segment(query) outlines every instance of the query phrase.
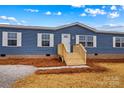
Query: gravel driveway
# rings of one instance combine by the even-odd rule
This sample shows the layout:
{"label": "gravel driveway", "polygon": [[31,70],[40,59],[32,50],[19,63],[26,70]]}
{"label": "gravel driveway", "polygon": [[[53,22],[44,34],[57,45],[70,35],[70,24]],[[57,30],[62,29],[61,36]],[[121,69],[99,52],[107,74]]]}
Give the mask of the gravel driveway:
{"label": "gravel driveway", "polygon": [[37,68],[32,66],[24,65],[0,65],[0,89],[1,87],[6,88],[11,87],[11,84],[15,82],[17,80],[31,74],[35,72]]}

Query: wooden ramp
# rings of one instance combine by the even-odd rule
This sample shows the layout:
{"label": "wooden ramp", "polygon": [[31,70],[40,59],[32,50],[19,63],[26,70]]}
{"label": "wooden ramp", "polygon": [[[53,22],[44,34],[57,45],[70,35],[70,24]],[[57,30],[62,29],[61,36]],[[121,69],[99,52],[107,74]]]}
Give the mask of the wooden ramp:
{"label": "wooden ramp", "polygon": [[63,60],[66,64],[66,65],[70,66],[71,65],[82,65],[86,64],[86,51],[84,47],[80,44],[77,44],[73,46],[73,51],[74,52],[70,53],[67,52],[65,47],[64,44],[59,44],[58,47],[58,55],[62,58],[62,62]]}

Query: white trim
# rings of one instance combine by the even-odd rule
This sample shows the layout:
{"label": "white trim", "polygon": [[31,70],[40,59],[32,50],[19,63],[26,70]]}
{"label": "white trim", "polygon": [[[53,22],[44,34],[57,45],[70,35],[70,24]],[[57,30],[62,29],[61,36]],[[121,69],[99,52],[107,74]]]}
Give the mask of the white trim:
{"label": "white trim", "polygon": [[79,42],[80,39],[79,38],[80,36],[84,36],[86,38],[85,42],[87,42],[87,38],[88,36],[92,36],[93,38],[93,46],[87,46],[87,44],[83,47],[89,48],[93,48],[97,47],[97,37],[93,35],[76,35],[76,44],[79,44],[80,40]]}
{"label": "white trim", "polygon": [[[71,51],[71,35],[69,34],[62,33],[61,36],[61,43],[63,43],[64,44],[67,51],[68,52],[70,53]],[[66,38],[66,42],[64,36],[67,35],[68,35],[68,38]]]}
{"label": "white trim", "polygon": [[93,36],[93,47],[97,47],[97,40],[96,36]]}
{"label": "white trim", "polygon": [[78,25],[82,27],[86,28],[93,31],[94,32],[98,31],[96,29],[82,23],[76,22],[73,23],[62,25],[55,27],[51,27],[37,26],[31,26],[17,25],[10,25],[4,24],[0,24],[0,27],[6,27],[17,28],[30,29],[44,29],[53,30],[57,30],[68,27],[76,25]]}
{"label": "white trim", "polygon": [[[37,36],[37,47],[54,47],[54,34],[48,33],[38,33]],[[50,35],[50,42],[49,46],[42,46],[42,36],[43,34],[47,34]]]}
{"label": "white trim", "polygon": [[113,48],[117,47],[116,46],[115,43],[116,43],[115,39],[116,41],[116,37],[113,37]]}
{"label": "white trim", "polygon": [[17,47],[21,47],[22,45],[22,33],[21,32],[17,32]]}
{"label": "white trim", "polygon": [[2,32],[2,46],[8,46],[8,33],[6,32]]}
{"label": "white trim", "polygon": [[[21,47],[22,45],[22,32],[3,32],[2,37],[2,46],[11,47]],[[15,46],[9,46],[8,43],[8,33],[16,33],[17,35],[17,40],[16,38],[17,42],[17,45]]]}
{"label": "white trim", "polygon": [[50,47],[54,47],[54,34],[50,34]]}
{"label": "white trim", "polygon": [[[113,48],[120,48],[124,48],[124,47],[122,47],[122,39],[124,39],[124,37],[115,36],[117,37],[113,37]],[[116,38],[120,38],[120,47],[116,47]]]}
{"label": "white trim", "polygon": [[37,33],[37,47],[42,47],[42,33]]}
{"label": "white trim", "polygon": [[50,27],[36,26],[30,26],[16,25],[12,25],[0,24],[0,27],[4,27],[15,28],[19,28],[23,29],[21,28],[26,29],[42,29],[53,30],[57,30],[68,27],[76,25],[78,25],[82,27],[86,28],[92,31],[97,33],[110,34],[124,34],[124,32],[119,32],[115,31],[117,32],[113,31],[104,31],[95,29],[87,25],[77,22],[73,23],[68,24],[55,27]]}
{"label": "white trim", "polygon": [[79,44],[79,35],[76,35],[76,44]]}

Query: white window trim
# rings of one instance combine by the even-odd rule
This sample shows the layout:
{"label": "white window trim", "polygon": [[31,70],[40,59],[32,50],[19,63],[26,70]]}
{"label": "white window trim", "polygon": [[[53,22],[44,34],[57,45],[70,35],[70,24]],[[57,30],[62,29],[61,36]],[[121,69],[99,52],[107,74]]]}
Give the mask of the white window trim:
{"label": "white window trim", "polygon": [[[124,38],[124,37],[122,37],[114,36],[113,39],[113,48],[119,48],[124,48],[124,47],[122,47],[122,44],[121,47],[116,47],[116,38],[120,38],[120,39]],[[123,41],[119,42],[122,43],[122,42]]]}
{"label": "white window trim", "polygon": [[[3,31],[2,34],[2,46],[5,47],[21,47],[22,45],[22,32],[9,32]],[[17,45],[16,46],[12,46],[8,45],[8,33],[17,33]]]}
{"label": "white window trim", "polygon": [[42,33],[38,33],[37,36],[37,47],[42,47],[41,40],[42,42]]}
{"label": "white window trim", "polygon": [[[94,35],[76,35],[76,44],[79,44],[79,37],[82,36],[86,36],[84,37],[89,36],[93,36],[93,46],[89,47],[91,46],[85,46],[83,47],[90,48],[96,48],[97,46],[97,37]],[[86,40],[85,42],[87,42]]]}
{"label": "white window trim", "polygon": [[50,34],[50,47],[54,47],[54,34]]}
{"label": "white window trim", "polygon": [[95,36],[93,36],[93,47],[96,48],[97,46],[97,37]]}
{"label": "white window trim", "polygon": [[7,41],[8,39],[7,40],[8,35],[7,32],[3,31],[2,34],[2,45],[3,47],[7,47],[8,43]]}
{"label": "white window trim", "polygon": [[[54,47],[54,34],[48,33],[37,33],[37,47]],[[49,46],[42,46],[42,36],[43,34],[47,34],[51,36],[50,37]]]}

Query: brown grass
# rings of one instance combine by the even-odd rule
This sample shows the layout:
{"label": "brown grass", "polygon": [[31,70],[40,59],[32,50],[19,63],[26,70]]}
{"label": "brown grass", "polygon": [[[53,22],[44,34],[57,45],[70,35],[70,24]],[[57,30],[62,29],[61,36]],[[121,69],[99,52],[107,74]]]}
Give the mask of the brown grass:
{"label": "brown grass", "polygon": [[[11,86],[18,88],[18,87],[31,88],[29,87],[36,88],[40,87],[43,88],[80,88],[84,87],[89,88],[96,88],[100,87],[111,88],[124,88],[124,59],[87,59],[87,64],[91,66],[93,68],[87,69],[65,69],[60,71],[56,70],[48,71],[51,73],[58,73],[56,74],[41,74],[41,72],[36,72],[39,74],[33,74],[20,80],[18,80]],[[10,64],[15,65],[13,64],[29,65],[33,65],[38,67],[41,66],[62,66],[66,64],[59,62],[61,61],[55,58],[34,58],[16,58],[18,59],[12,58],[8,58],[10,59],[0,59],[0,64],[4,64],[5,65]],[[44,73],[48,73],[47,71]],[[65,74],[62,73],[67,73]]]}
{"label": "brown grass", "polygon": [[34,74],[24,78],[24,79],[16,81],[14,85],[13,83],[13,87],[19,88],[17,87],[32,88],[80,88],[84,87],[89,88],[120,88],[124,88],[124,63],[106,63],[102,62],[100,63],[96,63],[94,64],[106,68],[110,70],[99,72],[89,72],[91,73],[84,72],[78,73],[62,74],[42,74],[40,75]]}
{"label": "brown grass", "polygon": [[18,64],[23,65],[32,65],[38,67],[45,67],[58,66],[62,66],[66,65],[59,60],[60,59],[54,58],[8,58],[4,59],[0,59],[0,64],[3,65],[8,65],[9,64],[14,65]]}

